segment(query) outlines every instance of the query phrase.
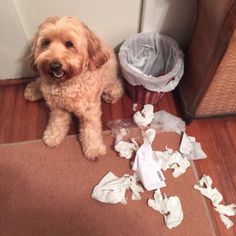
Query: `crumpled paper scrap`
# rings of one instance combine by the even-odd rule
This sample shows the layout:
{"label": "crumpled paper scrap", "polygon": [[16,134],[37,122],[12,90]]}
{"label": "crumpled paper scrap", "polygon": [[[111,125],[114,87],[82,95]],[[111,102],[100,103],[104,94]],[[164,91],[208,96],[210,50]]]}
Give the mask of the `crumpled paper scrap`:
{"label": "crumpled paper scrap", "polygon": [[156,130],[152,128],[150,128],[146,130],[145,133],[147,139],[150,144],[152,145],[153,142],[155,138],[156,134]]}
{"label": "crumpled paper scrap", "polygon": [[153,158],[153,151],[151,146],[149,142],[145,139],[143,144],[141,145],[136,154],[132,169],[137,175],[139,179],[147,190],[153,190],[164,187],[166,186],[165,179],[165,178],[160,168],[160,166]]}
{"label": "crumpled paper scrap", "polygon": [[104,203],[110,203],[114,204],[118,203],[127,204],[127,202],[125,196],[126,190],[129,189],[132,191],[132,200],[139,200],[141,199],[140,192],[144,191],[141,185],[137,184],[138,179],[135,175],[131,176],[126,174],[122,177],[120,178],[115,175],[111,172],[108,172],[100,181],[94,188],[92,194],[92,198]]}
{"label": "crumpled paper scrap", "polygon": [[154,109],[153,105],[149,104],[145,104],[147,105],[144,105],[144,107],[141,111],[137,111],[133,116],[133,119],[136,125],[140,127],[147,127],[152,121],[154,117]]}
{"label": "crumpled paper scrap", "polygon": [[156,129],[157,133],[164,132],[175,132],[179,134],[180,134],[183,132],[185,132],[185,122],[181,119],[163,110],[159,111],[154,113],[154,117],[150,125],[152,128]]}
{"label": "crumpled paper scrap", "polygon": [[154,157],[154,159],[158,162],[161,167],[161,169],[165,171],[168,169],[173,169],[172,176],[176,178],[185,173],[187,169],[190,165],[190,163],[185,156],[183,156],[177,151],[173,151],[173,149],[168,149],[167,147],[166,151],[163,152],[159,151],[153,151]]}
{"label": "crumpled paper scrap", "polygon": [[218,204],[220,205],[217,205],[215,209],[213,209],[220,213],[228,216],[234,216],[236,213],[236,204],[232,204],[226,205]]}
{"label": "crumpled paper scrap", "polygon": [[179,197],[175,196],[173,196],[167,197],[164,193],[164,195],[161,194],[160,189],[159,189],[155,191],[154,195],[154,199],[149,199],[148,202],[148,206],[159,212],[163,215],[164,215],[164,219],[166,226],[170,229],[171,229],[178,226],[182,221],[183,219],[183,212],[181,203]]}
{"label": "crumpled paper scrap", "polygon": [[209,176],[203,175],[203,176],[199,181],[198,183],[194,185],[194,189],[199,190],[202,194],[203,195],[211,200],[212,203],[215,208],[213,209],[216,211],[220,214],[220,218],[221,220],[225,225],[227,229],[233,226],[233,222],[226,216],[235,216],[236,214],[236,204],[234,204],[224,205],[219,203],[223,200],[223,197],[221,193],[215,188],[212,188],[212,180]]}
{"label": "crumpled paper scrap", "polygon": [[216,211],[220,214],[220,218],[223,223],[224,223],[227,229],[233,226],[233,222],[226,216],[235,216],[236,214],[236,204],[233,204],[225,205],[220,204],[218,205],[213,209]]}
{"label": "crumpled paper scrap", "polygon": [[121,140],[120,141],[116,143],[114,147],[115,151],[119,153],[119,156],[124,157],[126,159],[131,159],[132,156],[134,152],[138,150],[139,147],[136,141],[132,137],[131,142],[129,142]]}
{"label": "crumpled paper scrap", "polygon": [[212,188],[212,180],[209,176],[203,175],[203,176],[199,181],[198,183],[194,185],[194,189],[195,189],[199,191],[206,197],[210,199],[213,205],[214,206],[216,206],[223,200],[223,196],[221,194],[216,188]]}
{"label": "crumpled paper scrap", "polygon": [[220,214],[220,218],[222,222],[223,222],[226,228],[228,229],[233,226],[233,222],[226,216],[224,214]]}
{"label": "crumpled paper scrap", "polygon": [[194,137],[189,136],[184,132],[182,136],[182,138],[179,150],[181,150],[179,151],[189,159],[187,160],[192,160],[205,159],[207,156],[202,149],[201,144],[198,142],[196,142],[196,138]]}

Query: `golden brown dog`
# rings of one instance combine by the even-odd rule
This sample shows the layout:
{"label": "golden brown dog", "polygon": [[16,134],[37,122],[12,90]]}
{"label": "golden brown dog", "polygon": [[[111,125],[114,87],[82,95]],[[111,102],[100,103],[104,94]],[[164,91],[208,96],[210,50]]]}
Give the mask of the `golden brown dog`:
{"label": "golden brown dog", "polygon": [[53,17],[45,20],[40,26],[33,40],[31,54],[32,66],[39,74],[39,78],[27,85],[24,95],[27,100],[34,101],[44,98],[50,109],[50,117],[45,131],[43,135],[43,140],[48,146],[52,147],[57,145],[62,142],[68,131],[72,112],[80,119],[80,128],[79,137],[84,155],[89,159],[93,160],[105,154],[106,150],[102,136],[101,109],[101,97],[107,102],[115,103],[123,94],[123,90],[121,81],[118,77],[118,67],[116,58],[113,51],[102,41],[84,24],[72,17],[65,17],[61,18]]}

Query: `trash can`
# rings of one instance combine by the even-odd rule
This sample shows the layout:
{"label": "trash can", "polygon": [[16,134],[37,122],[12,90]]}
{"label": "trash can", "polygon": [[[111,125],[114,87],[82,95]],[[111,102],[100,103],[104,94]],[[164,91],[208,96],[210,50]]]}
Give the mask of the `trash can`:
{"label": "trash can", "polygon": [[121,72],[126,82],[127,92],[133,101],[134,103],[145,104],[157,104],[161,99],[165,93],[175,89],[179,82],[183,74],[184,66],[183,54],[178,45],[173,39],[167,36],[156,33],[140,33],[129,36],[121,46],[118,55],[121,68]]}

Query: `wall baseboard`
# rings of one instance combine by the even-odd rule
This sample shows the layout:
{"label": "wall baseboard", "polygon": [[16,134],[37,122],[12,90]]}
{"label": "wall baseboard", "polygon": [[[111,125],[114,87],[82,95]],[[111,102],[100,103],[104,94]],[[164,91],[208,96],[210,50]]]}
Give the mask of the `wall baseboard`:
{"label": "wall baseboard", "polygon": [[25,83],[32,81],[32,80],[36,78],[34,77],[29,77],[25,78],[11,79],[0,80],[0,86],[13,85]]}

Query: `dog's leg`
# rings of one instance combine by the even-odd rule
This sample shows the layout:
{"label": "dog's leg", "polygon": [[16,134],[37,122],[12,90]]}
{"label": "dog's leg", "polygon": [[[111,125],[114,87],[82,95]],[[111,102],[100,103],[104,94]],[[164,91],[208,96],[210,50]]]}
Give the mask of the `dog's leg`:
{"label": "dog's leg", "polygon": [[93,161],[100,157],[106,153],[106,147],[104,144],[102,134],[101,112],[101,109],[99,105],[88,108],[79,118],[80,118],[80,131],[79,136],[83,152],[86,158]]}
{"label": "dog's leg", "polygon": [[121,81],[121,79],[116,79],[114,83],[108,85],[104,90],[102,96],[103,100],[108,103],[114,103],[118,101],[122,96],[124,93],[123,85]]}
{"label": "dog's leg", "polygon": [[29,83],[26,87],[24,91],[24,95],[25,99],[29,100],[30,101],[36,101],[42,99],[43,96],[42,95],[40,91],[40,78],[38,78],[34,81]]}
{"label": "dog's leg", "polygon": [[47,145],[50,147],[56,146],[57,145],[61,143],[67,134],[67,132],[68,132],[71,119],[71,114],[65,111],[58,109],[56,109],[51,111],[49,120],[45,132],[44,130],[43,138],[42,138],[46,145]]}

